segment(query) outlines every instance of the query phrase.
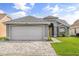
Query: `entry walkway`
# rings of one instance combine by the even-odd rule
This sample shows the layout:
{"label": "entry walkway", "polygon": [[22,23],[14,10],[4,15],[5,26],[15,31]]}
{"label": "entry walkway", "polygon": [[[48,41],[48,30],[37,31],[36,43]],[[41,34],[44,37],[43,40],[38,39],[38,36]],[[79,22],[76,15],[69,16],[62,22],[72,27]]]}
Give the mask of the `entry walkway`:
{"label": "entry walkway", "polygon": [[61,41],[55,38],[52,38],[53,43],[60,43]]}

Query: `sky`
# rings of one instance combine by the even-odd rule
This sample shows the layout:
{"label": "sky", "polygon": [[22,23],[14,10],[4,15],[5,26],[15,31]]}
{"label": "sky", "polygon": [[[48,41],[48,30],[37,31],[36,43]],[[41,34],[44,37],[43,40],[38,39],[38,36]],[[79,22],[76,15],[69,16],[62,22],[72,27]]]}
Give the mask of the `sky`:
{"label": "sky", "polygon": [[75,22],[78,18],[79,20],[79,3],[0,3],[0,13],[6,13],[8,15],[13,19],[14,19],[26,16],[33,16],[41,18],[48,16],[53,16],[60,17],[58,18],[66,21],[70,24],[74,24],[72,23]]}

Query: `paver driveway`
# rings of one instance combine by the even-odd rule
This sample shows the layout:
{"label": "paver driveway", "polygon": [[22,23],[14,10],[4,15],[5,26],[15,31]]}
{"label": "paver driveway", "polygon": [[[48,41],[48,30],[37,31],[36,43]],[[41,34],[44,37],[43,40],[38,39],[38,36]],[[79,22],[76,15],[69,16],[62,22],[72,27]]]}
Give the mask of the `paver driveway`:
{"label": "paver driveway", "polygon": [[16,55],[21,56],[50,56],[54,55],[52,56],[56,55],[56,54],[53,48],[51,47],[50,42],[46,41],[8,41],[4,42],[0,42],[0,55],[7,55],[11,56],[9,55],[15,56],[13,55],[18,56]]}

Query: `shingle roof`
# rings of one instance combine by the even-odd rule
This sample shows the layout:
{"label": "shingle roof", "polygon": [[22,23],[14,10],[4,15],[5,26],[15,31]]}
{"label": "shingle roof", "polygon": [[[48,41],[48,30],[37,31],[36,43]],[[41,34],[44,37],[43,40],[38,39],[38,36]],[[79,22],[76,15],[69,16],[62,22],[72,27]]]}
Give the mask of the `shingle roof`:
{"label": "shingle roof", "polygon": [[7,14],[1,13],[0,14],[0,20],[6,16],[11,19]]}
{"label": "shingle roof", "polygon": [[75,21],[71,26],[71,27],[75,26],[79,26],[79,19]]}
{"label": "shingle roof", "polygon": [[50,22],[53,21],[53,20],[58,22],[69,27],[69,24],[64,20],[59,19],[58,17],[52,16],[46,16],[48,17],[44,17],[44,19],[50,21]]}
{"label": "shingle roof", "polygon": [[49,22],[45,22],[42,18],[38,18],[31,16],[28,16],[24,17],[16,19],[10,21],[4,22],[7,24],[49,24]]}
{"label": "shingle roof", "polygon": [[[52,19],[63,24],[67,26],[69,26],[68,23],[63,20],[59,19],[57,18],[59,17],[49,16],[43,18],[39,18],[32,16],[26,16],[21,18],[15,19],[7,22],[5,23],[17,22],[49,22],[50,21],[51,22],[49,19]],[[49,21],[48,21],[48,20],[49,20]]]}
{"label": "shingle roof", "polygon": [[67,26],[71,26],[64,20],[59,19],[60,22]]}
{"label": "shingle roof", "polygon": [[0,21],[4,16],[5,18],[5,14],[0,14]]}
{"label": "shingle roof", "polygon": [[18,22],[16,21],[27,22],[35,22],[42,21],[42,18],[38,18],[31,16],[27,16],[20,18],[12,20],[15,21]]}
{"label": "shingle roof", "polygon": [[58,17],[50,16],[46,16],[48,17],[44,17],[44,19],[58,19]]}

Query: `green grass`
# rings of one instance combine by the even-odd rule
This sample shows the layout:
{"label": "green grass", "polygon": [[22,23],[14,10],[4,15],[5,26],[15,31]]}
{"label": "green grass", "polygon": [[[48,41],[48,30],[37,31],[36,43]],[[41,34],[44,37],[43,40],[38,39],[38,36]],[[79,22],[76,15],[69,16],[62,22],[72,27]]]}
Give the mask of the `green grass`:
{"label": "green grass", "polygon": [[79,56],[79,37],[60,37],[56,38],[63,42],[59,43],[53,43],[51,44],[52,46],[55,50],[57,54],[57,55],[66,56]]}

